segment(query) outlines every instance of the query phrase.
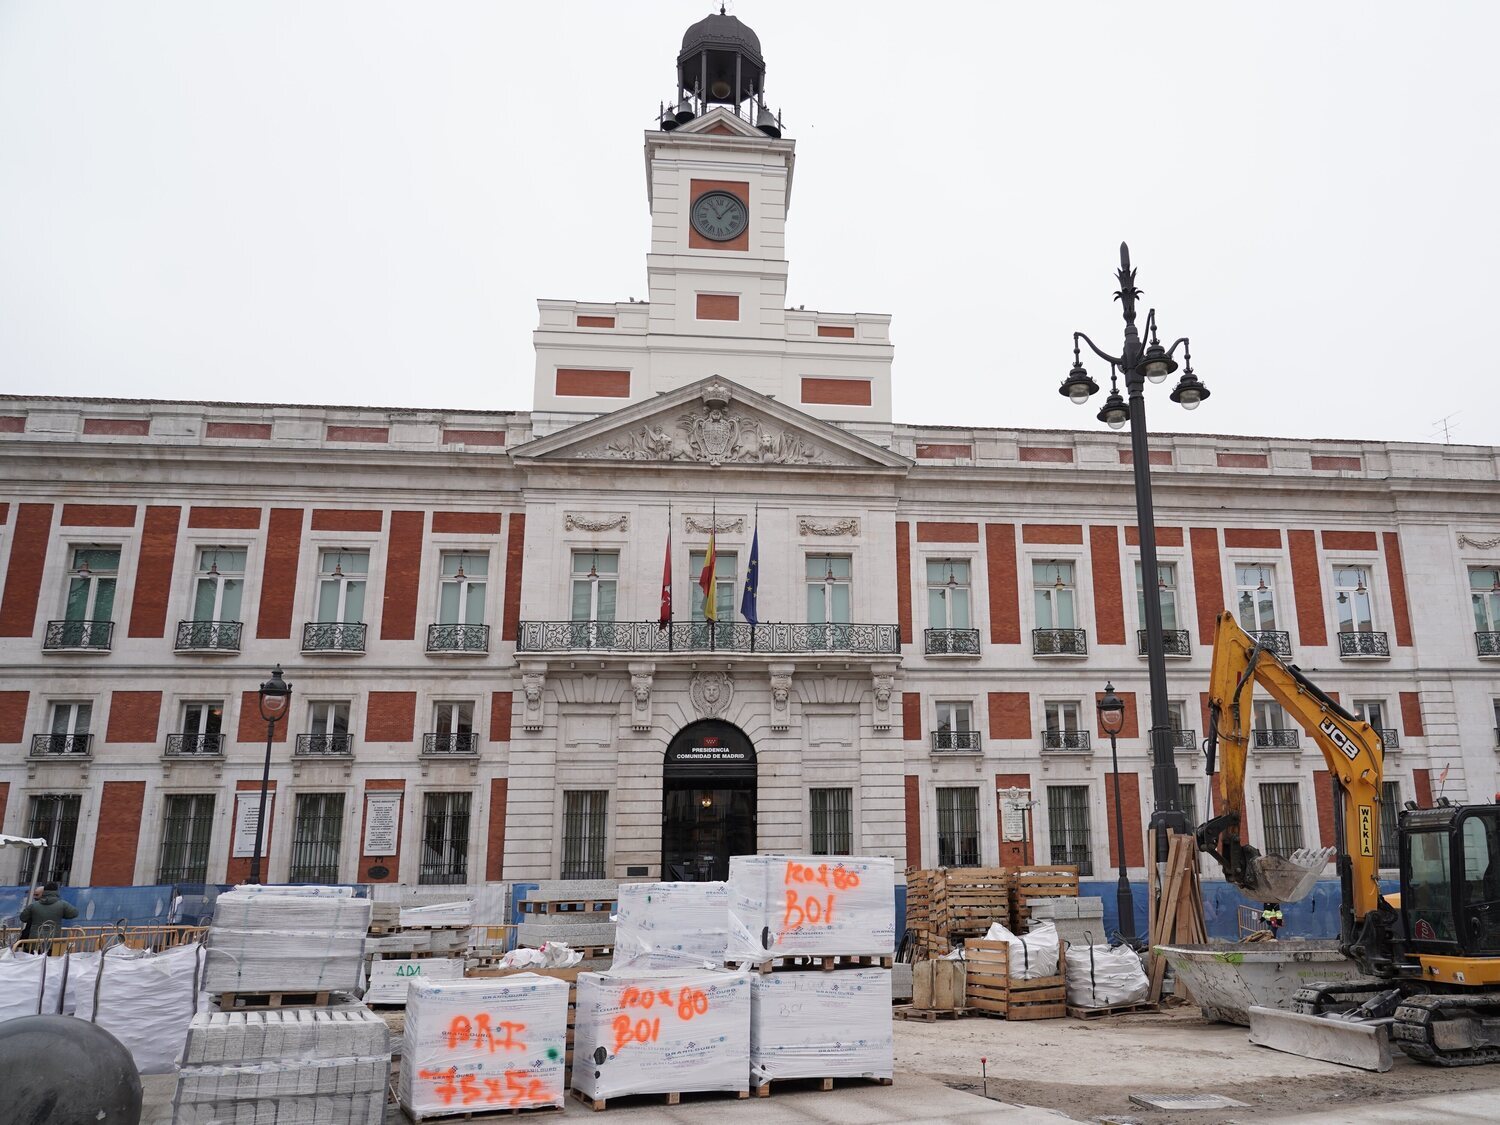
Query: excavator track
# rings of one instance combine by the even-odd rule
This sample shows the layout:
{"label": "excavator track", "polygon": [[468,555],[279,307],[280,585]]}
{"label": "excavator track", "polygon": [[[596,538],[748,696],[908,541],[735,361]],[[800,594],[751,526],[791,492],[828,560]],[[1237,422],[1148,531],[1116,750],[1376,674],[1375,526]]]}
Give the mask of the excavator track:
{"label": "excavator track", "polygon": [[1293,1010],[1300,1014],[1319,1016],[1331,1013],[1342,1013],[1357,1007],[1373,996],[1390,989],[1393,984],[1387,980],[1371,978],[1348,981],[1311,983],[1297,990],[1293,998]]}
{"label": "excavator track", "polygon": [[[1448,1067],[1480,1065],[1500,1062],[1500,992],[1427,994],[1407,997],[1396,1009],[1392,1033],[1393,1043],[1409,1056],[1424,1063]],[[1467,1029],[1451,1028],[1446,1035],[1444,1025],[1462,1021],[1483,1021],[1479,1029],[1481,1037],[1494,1042],[1477,1045],[1459,1045],[1459,1039],[1467,1038],[1472,1043],[1474,1037]]]}

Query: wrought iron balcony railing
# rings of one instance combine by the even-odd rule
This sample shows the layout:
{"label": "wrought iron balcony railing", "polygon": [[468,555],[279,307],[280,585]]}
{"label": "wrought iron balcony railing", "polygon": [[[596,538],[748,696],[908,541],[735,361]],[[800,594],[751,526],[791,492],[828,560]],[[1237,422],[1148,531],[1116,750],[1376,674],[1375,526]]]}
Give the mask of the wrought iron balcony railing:
{"label": "wrought iron balcony railing", "polygon": [[1086,751],[1091,749],[1091,732],[1082,730],[1070,731],[1047,730],[1042,732],[1042,749],[1054,751]]}
{"label": "wrought iron balcony railing", "polygon": [[76,758],[88,758],[91,753],[92,734],[61,734],[44,733],[34,735],[29,757],[39,759]]}
{"label": "wrought iron balcony railing", "polygon": [[933,751],[950,751],[975,752],[982,750],[981,735],[977,730],[958,731],[938,729],[931,733],[932,747]]}
{"label": "wrought iron balcony railing", "polygon": [[[1191,657],[1190,631],[1183,629],[1163,630],[1164,653],[1168,656]],[[1138,654],[1142,656],[1147,655],[1147,638],[1145,629],[1139,629],[1138,634]]]}
{"label": "wrought iron balcony railing", "polygon": [[484,654],[488,652],[490,627],[482,624],[431,624],[428,631],[426,651],[430,653],[473,654]]}
{"label": "wrought iron balcony railing", "polygon": [[76,620],[48,621],[44,637],[43,650],[110,651],[112,642],[113,621]]}
{"label": "wrought iron balcony railing", "polygon": [[424,734],[422,751],[424,755],[437,757],[448,756],[471,756],[478,753],[478,735],[472,732],[434,732]]}
{"label": "wrought iron balcony railing", "polygon": [[1366,632],[1342,631],[1338,634],[1339,653],[1341,657],[1357,656],[1368,657],[1389,657],[1390,653],[1387,634],[1383,632]]}
{"label": "wrought iron balcony railing", "polygon": [[1169,732],[1170,744],[1174,749],[1194,751],[1199,748],[1199,741],[1196,729],[1184,728],[1182,729],[1175,729]]}
{"label": "wrought iron balcony railing", "polygon": [[202,651],[234,653],[240,651],[243,626],[242,622],[235,621],[192,620],[178,622],[175,647],[177,651]]}
{"label": "wrought iron balcony railing", "polygon": [[328,735],[298,734],[294,754],[299,757],[340,757],[349,756],[352,752],[352,736],[346,733]]}
{"label": "wrought iron balcony railing", "polygon": [[673,622],[663,629],[657,622],[521,621],[516,646],[518,652],[597,651],[631,653],[654,653],[719,651],[775,654],[833,652],[856,654],[898,655],[901,650],[898,625],[819,623]]}
{"label": "wrought iron balcony railing", "polygon": [[365,649],[367,627],[366,623],[324,622],[309,622],[304,625],[302,648],[303,652],[363,653]]}
{"label": "wrought iron balcony railing", "polygon": [[1292,729],[1256,729],[1252,731],[1254,748],[1267,749],[1297,749],[1300,745],[1299,731]]}
{"label": "wrought iron balcony railing", "polygon": [[1377,728],[1377,732],[1381,740],[1383,749],[1387,751],[1392,750],[1397,750],[1400,748],[1399,739],[1399,732],[1393,728]]}
{"label": "wrought iron balcony railing", "polygon": [[197,758],[222,756],[224,741],[223,733],[170,733],[167,737],[165,753],[167,757],[188,757]]}
{"label": "wrought iron balcony railing", "polygon": [[924,631],[925,655],[980,656],[980,638],[978,629],[963,629],[931,628]]}
{"label": "wrought iron balcony railing", "polygon": [[1279,630],[1250,630],[1248,635],[1261,642],[1262,648],[1288,660],[1292,655],[1289,631]]}
{"label": "wrought iron balcony railing", "polygon": [[1478,655],[1482,657],[1500,657],[1500,632],[1475,632]]}
{"label": "wrought iron balcony railing", "polygon": [[1087,655],[1087,635],[1084,629],[1033,629],[1033,655],[1055,655],[1078,656]]}

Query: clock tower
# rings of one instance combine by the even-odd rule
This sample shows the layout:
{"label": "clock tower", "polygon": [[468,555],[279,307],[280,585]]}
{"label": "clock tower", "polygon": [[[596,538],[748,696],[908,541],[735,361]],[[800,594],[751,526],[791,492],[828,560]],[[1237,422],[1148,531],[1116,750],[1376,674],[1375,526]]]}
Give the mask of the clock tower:
{"label": "clock tower", "polygon": [[786,225],[795,163],[795,146],[764,99],[766,65],[756,32],[721,9],[687,28],[677,57],[676,92],[644,135],[644,153],[652,233],[647,258],[648,301],[597,305],[560,301],[540,301],[534,426],[538,435],[606,411],[716,374],[830,420],[886,425],[890,422],[889,317],[875,314],[830,314],[787,307]]}

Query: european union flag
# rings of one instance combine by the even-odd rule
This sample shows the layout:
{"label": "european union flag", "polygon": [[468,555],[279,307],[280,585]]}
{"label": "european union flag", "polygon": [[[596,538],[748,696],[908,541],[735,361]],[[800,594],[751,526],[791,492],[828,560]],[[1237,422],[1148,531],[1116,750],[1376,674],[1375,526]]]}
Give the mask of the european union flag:
{"label": "european union flag", "polygon": [[758,624],[758,520],[752,539],[740,610],[742,618],[752,624]]}

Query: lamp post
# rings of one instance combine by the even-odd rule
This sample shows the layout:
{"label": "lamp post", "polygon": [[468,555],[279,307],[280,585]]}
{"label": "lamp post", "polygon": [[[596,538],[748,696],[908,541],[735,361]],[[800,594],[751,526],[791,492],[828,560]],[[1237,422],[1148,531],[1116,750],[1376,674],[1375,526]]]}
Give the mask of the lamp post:
{"label": "lamp post", "polygon": [[263,836],[266,820],[270,766],[275,724],[286,715],[293,685],[284,680],[282,668],[278,663],[274,668],[270,679],[261,683],[258,692],[258,703],[261,716],[267,723],[267,739],[260,790],[260,799],[251,864],[247,883],[260,885]]}
{"label": "lamp post", "polygon": [[[1148,310],[1145,328],[1149,341],[1143,345],[1136,323],[1136,301],[1139,296],[1127,244],[1121,243],[1116,298],[1121,301],[1125,326],[1123,345],[1119,357],[1103,351],[1084,333],[1074,332],[1074,363],[1059,392],[1080,406],[1100,389],[1080,362],[1080,340],[1111,367],[1111,389],[1097,417],[1115,430],[1130,423],[1133,472],[1143,584],[1159,576],[1143,389],[1147,380],[1158,384],[1179,367],[1172,357],[1180,346],[1184,353],[1183,372],[1169,398],[1192,411],[1211,393],[1192,371],[1189,339],[1183,336],[1164,349],[1157,335],[1155,309]],[[1143,597],[1150,696],[1153,795],[1154,806],[1149,825],[1156,832],[1157,862],[1165,862],[1168,831],[1185,832],[1186,820],[1178,805],[1179,791],[1168,705],[1160,597]],[[1117,372],[1124,375],[1129,402],[1118,393]]]}
{"label": "lamp post", "polygon": [[1117,751],[1117,737],[1124,723],[1124,703],[1115,693],[1112,682],[1106,682],[1104,696],[1097,703],[1099,720],[1110,741],[1113,776],[1116,844],[1118,869],[1117,898],[1118,932],[1123,943],[1132,948],[1139,948],[1139,940],[1135,933],[1133,893],[1127,874],[1126,846]]}

